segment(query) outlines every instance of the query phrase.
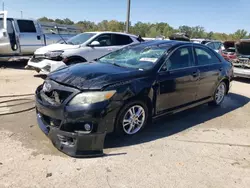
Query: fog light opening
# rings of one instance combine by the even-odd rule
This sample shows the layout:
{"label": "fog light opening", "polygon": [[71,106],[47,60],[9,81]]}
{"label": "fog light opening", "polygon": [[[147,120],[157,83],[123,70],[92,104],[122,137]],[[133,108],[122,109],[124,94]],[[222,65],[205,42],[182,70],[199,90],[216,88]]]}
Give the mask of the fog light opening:
{"label": "fog light opening", "polygon": [[71,137],[66,136],[62,135],[57,135],[58,138],[61,143],[61,144],[71,146],[75,145],[74,139]]}
{"label": "fog light opening", "polygon": [[92,126],[90,124],[86,123],[84,126],[84,129],[87,131],[91,131],[92,130]]}

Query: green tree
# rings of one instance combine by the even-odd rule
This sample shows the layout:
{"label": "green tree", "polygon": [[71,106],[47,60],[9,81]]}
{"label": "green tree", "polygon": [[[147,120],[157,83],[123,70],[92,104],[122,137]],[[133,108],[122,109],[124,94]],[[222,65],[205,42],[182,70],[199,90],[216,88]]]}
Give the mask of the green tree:
{"label": "green tree", "polygon": [[185,25],[181,26],[180,26],[178,30],[179,30],[179,32],[187,34],[188,36],[193,38],[194,37],[193,34],[193,28]]}
{"label": "green tree", "polygon": [[160,31],[157,30],[156,26],[152,26],[149,31],[146,35],[147,37],[151,37],[154,38],[161,35]]}
{"label": "green tree", "polygon": [[75,24],[74,23],[73,21],[68,18],[66,18],[62,21],[64,21],[64,24],[71,25]]}
{"label": "green tree", "polygon": [[242,39],[247,37],[248,32],[246,30],[242,29],[238,29],[233,35],[233,38],[236,40]]}
{"label": "green tree", "polygon": [[42,17],[38,19],[39,21],[44,22],[54,22],[54,20],[46,17]]}

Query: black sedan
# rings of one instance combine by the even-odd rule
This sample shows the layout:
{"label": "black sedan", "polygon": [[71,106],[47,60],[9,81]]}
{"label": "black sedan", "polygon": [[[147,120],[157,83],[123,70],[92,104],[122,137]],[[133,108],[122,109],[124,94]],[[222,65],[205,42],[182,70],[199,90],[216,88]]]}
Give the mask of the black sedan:
{"label": "black sedan", "polygon": [[129,46],[109,54],[95,61],[71,66],[57,71],[49,75],[43,84],[37,88],[36,95],[36,105],[38,122],[40,127],[58,149],[71,156],[77,157],[97,155],[102,155],[103,146],[106,134],[113,132],[122,135],[132,135],[136,134],[143,129],[149,120],[165,115],[174,113],[199,105],[206,103],[213,105],[220,105],[223,101],[224,97],[229,91],[231,79],[233,75],[232,65],[211,49],[203,45],[177,41],[150,41],[143,43]]}

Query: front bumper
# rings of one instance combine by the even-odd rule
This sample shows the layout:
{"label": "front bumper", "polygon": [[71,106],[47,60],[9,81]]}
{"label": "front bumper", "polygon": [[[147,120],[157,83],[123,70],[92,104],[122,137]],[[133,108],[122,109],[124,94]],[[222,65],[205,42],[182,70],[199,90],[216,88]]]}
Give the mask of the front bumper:
{"label": "front bumper", "polygon": [[250,69],[246,69],[242,68],[234,67],[234,77],[237,77],[250,78]]}
{"label": "front bumper", "polygon": [[[54,82],[50,82],[53,88],[57,89],[66,90],[72,93],[63,103],[57,106],[49,104],[42,97],[41,99],[42,86],[39,86],[36,92],[36,101],[37,119],[39,126],[44,133],[48,136],[56,148],[66,154],[73,157],[82,157],[99,156],[103,155],[103,149],[104,145],[105,137],[107,133],[113,132],[114,129],[115,119],[122,105],[122,102],[115,101],[111,102],[106,101],[86,106],[78,107],[73,107],[66,105],[79,91],[76,89],[63,86]],[[84,126],[87,123],[93,126],[91,133],[84,132]]]}
{"label": "front bumper", "polygon": [[54,71],[62,67],[65,67],[66,66],[64,62],[62,61],[55,61],[47,59],[43,59],[38,62],[34,62],[33,58],[29,59],[29,60],[26,68],[30,68],[34,69],[39,72],[43,74],[49,74],[49,73]]}
{"label": "front bumper", "polygon": [[83,157],[102,156],[103,154],[103,147],[105,139],[106,133],[92,134],[87,134],[89,135],[78,133],[72,133],[64,131],[62,131],[58,128],[52,127],[47,124],[45,124],[40,113],[38,111],[37,116],[37,120],[40,128],[49,138],[57,149],[68,155],[72,157]]}

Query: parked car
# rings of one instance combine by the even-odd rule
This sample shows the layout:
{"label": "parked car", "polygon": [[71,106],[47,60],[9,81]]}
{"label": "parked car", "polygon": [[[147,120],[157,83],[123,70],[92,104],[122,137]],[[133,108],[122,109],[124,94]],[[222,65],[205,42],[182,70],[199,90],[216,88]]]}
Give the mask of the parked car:
{"label": "parked car", "polygon": [[222,42],[221,41],[206,39],[191,39],[192,42],[195,43],[203,44],[209,47],[218,53],[222,54],[221,53],[223,49],[224,50],[225,49]]}
{"label": "parked car", "polygon": [[113,132],[119,135],[134,135],[141,131],[150,119],[154,119],[161,116],[178,112],[199,105],[206,103],[217,106],[221,104],[230,87],[230,83],[233,73],[231,64],[211,49],[203,45],[177,41],[150,41],[139,44],[131,45],[107,55],[92,62],[70,66],[56,71],[50,74],[42,85],[39,86],[36,91],[36,104],[38,124],[45,134],[47,134],[57,148],[63,152],[71,156],[101,155],[106,134]]}
{"label": "parked car", "polygon": [[233,62],[234,70],[234,76],[237,77],[241,77],[250,78],[250,39],[241,39],[235,43],[236,54],[236,58],[231,60],[232,64]]}
{"label": "parked car", "polygon": [[186,41],[190,41],[190,38],[187,34],[183,33],[176,33],[172,34],[169,38],[171,40]]}
{"label": "parked car", "polygon": [[72,37],[80,33],[80,29],[75,26],[66,25],[62,25],[54,23],[50,23],[40,22],[36,20],[28,19],[23,19],[7,18],[7,11],[2,11],[0,14],[0,50],[1,54],[0,57],[0,61],[10,61],[24,59],[29,59],[33,54],[35,50],[43,46],[55,43],[60,40],[67,40]]}
{"label": "parked car", "polygon": [[225,41],[223,44],[225,48],[221,53],[221,54],[226,60],[230,61],[237,58],[236,53],[235,45],[235,41]]}
{"label": "parked car", "polygon": [[90,61],[105,55],[111,52],[122,48],[127,45],[139,43],[144,40],[140,37],[129,34],[117,32],[85,32],[69,39],[65,44],[55,44],[40,48],[36,50],[33,57],[29,61],[27,65],[28,68],[32,68],[43,74],[48,74],[53,71],[61,67],[84,62]]}

